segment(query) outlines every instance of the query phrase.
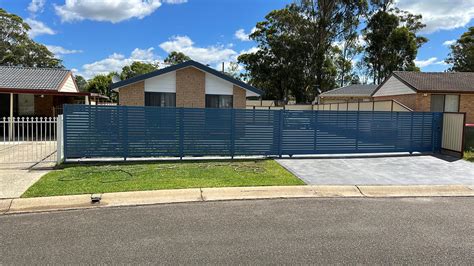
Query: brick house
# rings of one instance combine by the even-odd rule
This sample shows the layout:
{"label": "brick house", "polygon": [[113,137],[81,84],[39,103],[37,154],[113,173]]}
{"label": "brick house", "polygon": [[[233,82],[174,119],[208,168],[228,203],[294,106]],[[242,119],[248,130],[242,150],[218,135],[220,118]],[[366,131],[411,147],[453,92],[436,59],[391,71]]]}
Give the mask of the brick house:
{"label": "brick house", "polygon": [[373,84],[353,84],[347,86],[338,88],[328,91],[321,93],[318,97],[318,103],[322,104],[333,103],[355,102],[364,101],[372,101],[372,95],[377,88],[377,85]]}
{"label": "brick house", "polygon": [[132,106],[186,107],[193,108],[246,108],[246,97],[258,96],[262,95],[262,91],[230,76],[197,62],[191,60],[186,62],[161,69],[112,84],[110,88],[119,93],[119,105]]}
{"label": "brick house", "polygon": [[66,103],[84,103],[88,101],[89,93],[79,91],[71,71],[63,69],[43,68],[20,67],[0,66],[0,117],[31,117],[52,117],[62,113],[62,106]]}
{"label": "brick house", "polygon": [[466,123],[470,124],[474,124],[474,72],[444,72],[434,73],[412,72],[395,71],[392,75],[385,80],[375,91],[372,95],[375,101],[384,100],[395,100],[405,105],[415,111],[448,112],[466,112]]}

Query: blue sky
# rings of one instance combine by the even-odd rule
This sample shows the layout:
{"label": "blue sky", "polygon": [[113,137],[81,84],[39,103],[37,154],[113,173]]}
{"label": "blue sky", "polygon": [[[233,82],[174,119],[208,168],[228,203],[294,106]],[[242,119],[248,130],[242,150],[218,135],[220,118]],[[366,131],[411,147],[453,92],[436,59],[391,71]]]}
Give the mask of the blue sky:
{"label": "blue sky", "polygon": [[[89,78],[95,74],[117,70],[134,60],[159,62],[172,50],[182,51],[197,60],[217,68],[223,61],[227,62],[234,61],[239,54],[255,47],[255,43],[246,39],[246,35],[250,32],[257,22],[263,20],[264,16],[272,10],[284,7],[290,0],[131,0],[0,0],[0,7],[25,19],[33,28],[30,34],[36,41],[45,44],[63,60],[66,67]],[[426,0],[420,1],[398,0],[396,6],[414,13],[421,13],[424,17],[424,21],[428,26],[422,34],[431,40],[420,49],[416,63],[425,71],[442,71],[448,67],[443,62],[449,51],[445,42],[457,39],[470,26],[474,26],[474,4],[472,0]]]}

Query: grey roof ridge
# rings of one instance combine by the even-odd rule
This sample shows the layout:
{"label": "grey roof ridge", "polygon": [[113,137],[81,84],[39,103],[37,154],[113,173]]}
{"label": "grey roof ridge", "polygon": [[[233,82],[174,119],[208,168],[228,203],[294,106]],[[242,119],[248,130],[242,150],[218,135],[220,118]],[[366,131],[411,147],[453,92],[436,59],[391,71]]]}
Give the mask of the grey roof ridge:
{"label": "grey roof ridge", "polygon": [[68,72],[72,72],[71,70],[62,68],[44,67],[36,67],[18,66],[0,65],[0,67],[4,68],[8,68],[25,69],[43,70],[56,70]]}
{"label": "grey roof ridge", "polygon": [[[351,86],[358,85],[366,85],[375,86],[374,90],[375,88],[376,90],[377,85],[375,84],[349,84],[351,85],[347,85],[342,87],[337,88],[321,93],[320,96],[323,95],[328,95],[332,94],[329,92],[333,92],[338,91],[342,89],[344,89]],[[360,96],[359,94],[358,96]]]}

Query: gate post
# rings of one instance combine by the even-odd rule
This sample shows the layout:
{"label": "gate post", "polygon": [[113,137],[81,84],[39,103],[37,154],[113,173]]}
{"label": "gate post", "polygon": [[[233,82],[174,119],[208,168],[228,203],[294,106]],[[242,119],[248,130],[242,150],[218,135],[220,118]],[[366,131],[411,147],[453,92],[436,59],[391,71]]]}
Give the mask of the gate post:
{"label": "gate post", "polygon": [[284,120],[283,122],[284,116],[284,110],[279,110],[279,141],[278,150],[279,148],[278,154],[281,159],[282,155],[282,146],[283,136],[283,132]]}
{"label": "gate post", "polygon": [[234,158],[235,148],[235,112],[236,110],[232,108],[231,111],[231,122],[230,127],[231,133],[230,135],[231,147],[230,151],[232,160]]}
{"label": "gate post", "polygon": [[[61,134],[63,139],[65,139],[67,135],[67,121],[69,105],[68,104],[64,104],[66,105],[63,105],[63,113],[61,121],[62,126],[61,129],[62,129]],[[68,152],[67,145],[67,139],[62,141],[63,145],[63,156],[64,160],[67,160],[68,155],[67,152]]]}
{"label": "gate post", "polygon": [[63,154],[62,150],[63,146],[62,147],[63,139],[63,115],[59,115],[57,118],[56,122],[57,124],[56,125],[57,129],[56,130],[57,146],[56,151],[57,149],[57,160],[56,164],[59,165],[62,163],[62,154]]}
{"label": "gate post", "polygon": [[357,153],[359,149],[358,145],[359,141],[359,119],[360,111],[357,111],[356,127],[356,151]]}
{"label": "gate post", "polygon": [[[119,112],[119,117],[119,121],[123,121],[123,123],[121,126],[122,127],[123,143],[123,153],[124,161],[126,161],[128,156],[128,110],[127,106],[122,106],[122,112]],[[120,120],[120,116],[122,116],[123,120],[121,118]]]}
{"label": "gate post", "polygon": [[413,126],[414,116],[414,112],[411,112],[411,117],[410,134],[410,148],[409,153],[412,154],[413,152]]}
{"label": "gate post", "polygon": [[313,123],[314,133],[314,137],[313,142],[314,140],[313,147],[313,151],[315,155],[317,152],[317,139],[318,121],[318,117],[319,111],[314,111],[313,114]]}
{"label": "gate post", "polygon": [[184,109],[185,108],[181,107],[179,109],[179,153],[180,159],[181,161],[184,155],[184,120]]}

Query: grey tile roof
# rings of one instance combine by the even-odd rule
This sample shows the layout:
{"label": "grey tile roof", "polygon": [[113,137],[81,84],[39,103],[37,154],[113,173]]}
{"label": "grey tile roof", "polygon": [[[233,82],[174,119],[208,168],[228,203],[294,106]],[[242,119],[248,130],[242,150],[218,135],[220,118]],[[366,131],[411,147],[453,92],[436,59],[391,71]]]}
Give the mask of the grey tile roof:
{"label": "grey tile roof", "polygon": [[0,89],[30,90],[58,90],[61,84],[70,72],[71,71],[63,69],[43,68],[17,67],[4,66],[0,66]]}
{"label": "grey tile roof", "polygon": [[375,90],[377,89],[377,85],[373,84],[352,84],[354,85],[350,85],[343,87],[331,90],[320,94],[320,96],[327,97],[366,97],[364,96],[370,97]]}
{"label": "grey tile roof", "polygon": [[474,72],[414,72],[394,71],[393,75],[397,77],[418,91],[427,92],[474,92]]}

